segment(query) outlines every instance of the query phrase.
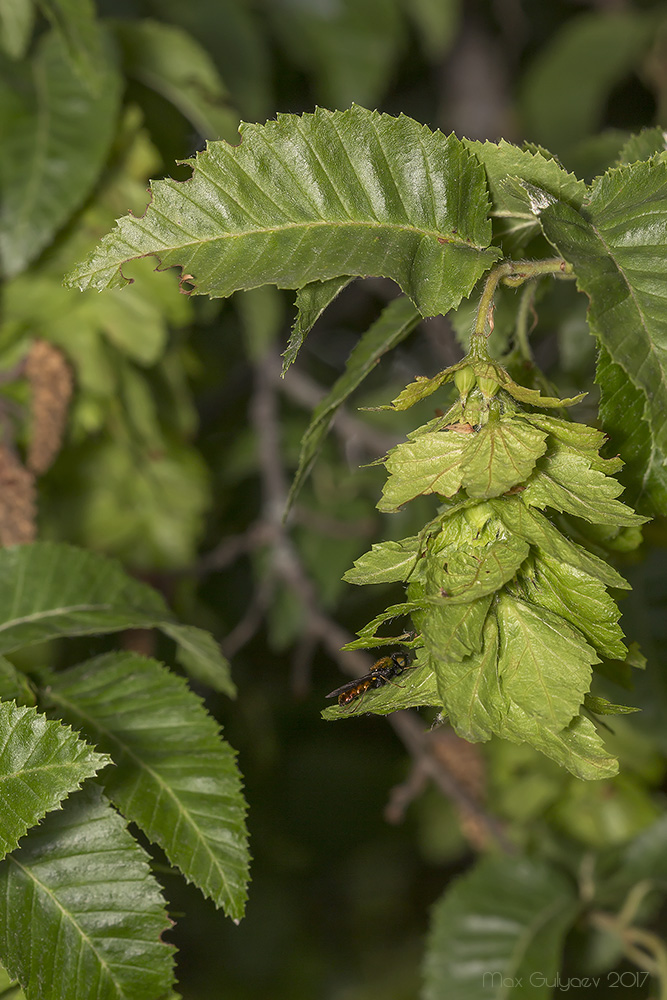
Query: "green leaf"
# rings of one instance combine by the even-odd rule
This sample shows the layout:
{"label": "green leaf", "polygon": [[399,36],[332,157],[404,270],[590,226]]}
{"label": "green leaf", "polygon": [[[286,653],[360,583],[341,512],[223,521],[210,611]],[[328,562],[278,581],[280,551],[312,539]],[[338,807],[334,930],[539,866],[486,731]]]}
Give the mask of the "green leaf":
{"label": "green leaf", "polygon": [[20,705],[35,705],[36,701],[35,693],[27,676],[16,668],[11,662],[4,657],[0,657],[0,701],[14,701]]}
{"label": "green leaf", "polygon": [[466,603],[498,590],[512,578],[529,553],[529,545],[524,539],[507,533],[501,520],[490,517],[481,527],[480,522],[485,512],[480,510],[481,505],[451,516],[444,521],[440,532],[429,539],[423,551],[423,558],[418,562],[416,576],[425,583],[430,595],[446,599],[446,603]]}
{"label": "green leaf", "polygon": [[500,688],[497,670],[498,652],[498,628],[494,616],[488,615],[484,624],[483,646],[480,650],[462,659],[434,660],[433,666],[437,679],[439,693],[453,727],[459,736],[472,742],[488,740],[499,728],[503,714],[507,709],[507,701]]}
{"label": "green leaf", "polygon": [[287,348],[283,356],[283,376],[294,361],[302,345],[305,338],[321,315],[340,293],[354,278],[343,276],[321,281],[314,281],[309,283],[297,290],[296,299],[297,317],[291,332]]}
{"label": "green leaf", "polygon": [[630,589],[630,584],[614,569],[606,562],[576,543],[564,536],[546,517],[536,510],[525,506],[520,496],[489,501],[493,509],[506,526],[508,530],[529,542],[535,549],[586,573],[602,582],[607,586],[625,590]]}
{"label": "green leaf", "polygon": [[461,487],[463,472],[461,462],[467,443],[463,435],[446,431],[437,431],[422,434],[414,439],[400,444],[390,451],[385,463],[390,475],[384,486],[382,496],[377,506],[380,511],[393,512],[410,500],[420,495],[434,492],[447,497],[453,496]]}
{"label": "green leaf", "polygon": [[322,711],[322,718],[328,721],[346,718],[360,714],[370,713],[378,715],[387,715],[399,710],[427,706],[443,706],[436,685],[436,678],[431,661],[425,651],[420,650],[414,664],[397,679],[387,683],[378,689],[371,689],[345,707],[333,706]]}
{"label": "green leaf", "polygon": [[219,644],[209,632],[198,627],[176,623],[165,623],[158,626],[164,634],[170,636],[177,644],[176,659],[188,674],[193,679],[231,697],[235,697],[236,689],[231,679],[229,662],[222,656]]}
{"label": "green leaf", "polygon": [[312,115],[283,115],[263,126],[241,125],[242,142],[236,147],[214,142],[193,160],[193,176],[188,182],[158,181],[152,184],[153,199],[142,219],[127,217],[67,279],[70,285],[102,289],[126,284],[121,265],[138,257],[155,253],[162,267],[179,266],[196,294],[224,297],[239,289],[268,283],[297,289],[313,281],[349,275],[381,275],[395,279],[423,315],[434,315],[454,307],[498,257],[496,249],[487,249],[491,235],[483,170],[454,136],[447,139],[404,116],[397,119],[356,107],[340,113],[319,109]]}
{"label": "green leaf", "polygon": [[523,483],[531,473],[537,460],[547,450],[546,433],[512,418],[488,423],[466,439],[466,446],[462,461],[462,484],[469,496],[482,499],[498,496],[517,484]]}
{"label": "green leaf", "polygon": [[626,465],[618,479],[625,485],[627,500],[643,514],[667,514],[667,464],[665,454],[658,448],[649,426],[643,418],[645,403],[644,393],[634,386],[621,367],[613,363],[607,351],[602,346],[599,351],[595,381],[600,385],[601,394],[599,412],[600,419],[610,438],[610,446],[618,450]]}
{"label": "green leaf", "polygon": [[228,665],[207,632],[177,622],[158,593],[150,587],[129,577],[117,562],[95,553],[60,544],[36,543],[0,550],[0,653],[58,637],[106,633],[132,628],[159,628],[179,644],[182,656],[190,665],[194,656],[200,669],[216,689],[229,694],[234,691],[228,670]]}
{"label": "green leaf", "polygon": [[152,1000],[163,995],[173,983],[173,949],[160,939],[169,926],[158,884],[150,873],[147,856],[127,831],[125,824],[94,787],[88,787],[68,800],[61,811],[53,812],[23,840],[21,848],[0,863],[0,955],[8,973],[19,981],[31,1000],[51,1000],[55,997],[71,997],[80,1000],[117,1000],[121,997],[136,1000]]}
{"label": "green leaf", "polygon": [[640,160],[647,160],[658,154],[664,153],[667,149],[667,143],[664,128],[657,126],[649,129],[644,129],[639,133],[631,136],[624,145],[620,153],[619,164],[630,164]]}
{"label": "green leaf", "polygon": [[5,135],[0,181],[2,208],[0,215],[0,270],[7,276],[19,274],[52,239],[55,233],[81,205],[97,181],[114,134],[120,98],[120,78],[106,54],[98,63],[100,93],[91,93],[72,67],[63,42],[57,34],[49,33],[39,40],[31,63],[20,66],[0,62],[0,134]]}
{"label": "green leaf", "polygon": [[374,544],[370,550],[354,562],[354,567],[344,574],[343,580],[352,584],[390,583],[408,580],[414,568],[420,551],[420,542],[419,535],[397,541],[388,541]]}
{"label": "green leaf", "polygon": [[112,21],[112,28],[121,48],[125,72],[170,101],[194,126],[203,137],[210,139],[222,139],[233,142],[238,132],[238,118],[231,106],[231,99],[210,56],[188,33],[173,25],[150,20]]}
{"label": "green leaf", "polygon": [[[417,629],[421,632],[426,646],[434,661],[460,660],[482,649],[484,624],[492,602],[492,594],[464,604],[447,604],[443,601],[441,606],[425,611],[419,610],[413,611],[413,620]],[[408,597],[421,593],[416,584],[408,586]]]}
{"label": "green leaf", "polygon": [[589,711],[595,714],[602,715],[618,715],[631,714],[642,710],[637,707],[620,705],[611,703],[606,699],[588,694],[584,697],[584,707]]}
{"label": "green leaf", "polygon": [[37,0],[37,4],[63,40],[68,56],[75,71],[92,94],[100,96],[104,80],[107,59],[103,34],[96,16],[95,4],[91,0]]}
{"label": "green leaf", "polygon": [[346,107],[355,101],[375,106],[390,82],[400,49],[405,46],[405,37],[399,14],[399,0],[366,0],[361,4],[351,0],[338,0],[336,4],[304,3],[291,0],[273,0],[264,10],[264,16],[271,18],[273,29],[285,48],[291,63],[304,71],[313,81],[316,93],[322,96],[323,103],[335,107]]}
{"label": "green leaf", "polygon": [[502,692],[525,713],[538,719],[551,731],[557,732],[565,727],[577,713],[591,682],[591,665],[599,660],[596,654],[579,633],[558,615],[534,607],[505,593],[500,593],[495,609],[499,632],[498,671]]}
{"label": "green leaf", "polygon": [[516,743],[527,743],[582,780],[599,780],[613,777],[619,770],[618,761],[605,750],[603,742],[591,721],[579,715],[575,716],[567,726],[558,732],[552,732],[538,717],[510,702],[510,711],[499,729],[499,735]]}
{"label": "green leaf", "polygon": [[10,58],[18,60],[24,57],[31,39],[35,20],[35,8],[32,0],[3,0],[0,4],[0,51],[6,53]]}
{"label": "green leaf", "polygon": [[578,286],[590,299],[588,323],[615,365],[619,365],[643,398],[645,419],[649,424],[652,450],[667,455],[667,271],[667,245],[660,235],[667,224],[667,162],[648,161],[612,169],[596,181],[581,214],[562,203],[535,205],[545,235],[575,270]]}
{"label": "green leaf", "polygon": [[59,807],[60,803],[86,779],[93,776],[110,762],[110,757],[95,752],[68,727],[56,721],[49,721],[32,707],[20,707],[11,702],[0,702],[0,730],[3,734],[0,755],[0,858],[15,849],[20,838],[48,812]]}
{"label": "green leaf", "polygon": [[50,677],[49,699],[63,717],[81,729],[90,740],[110,754],[117,765],[104,781],[105,791],[127,819],[136,823],[150,839],[160,845],[171,863],[236,920],[243,915],[249,864],[240,778],[230,746],[220,738],[217,724],[182,679],[172,675],[161,663],[133,654],[109,654]]}
{"label": "green leaf", "polygon": [[523,576],[523,594],[529,602],[553,612],[563,618],[580,631],[601,655],[614,659],[624,659],[628,651],[623,641],[623,632],[618,623],[620,612],[615,602],[609,595],[601,582],[588,574],[548,555],[542,554],[537,558],[531,571]]}
{"label": "green leaf", "polygon": [[517,147],[503,140],[498,143],[465,140],[467,146],[478,158],[485,168],[492,202],[492,216],[500,221],[500,231],[504,237],[512,237],[510,247],[514,253],[539,232],[539,224],[530,208],[524,192],[507,183],[508,177],[516,176],[547,191],[555,198],[579,208],[586,194],[586,186],[584,182],[565,170],[558,161],[544,151]]}
{"label": "green leaf", "polygon": [[453,884],[435,905],[425,959],[423,1000],[442,1000],[445,996],[463,1000],[478,1000],[483,994],[495,999],[530,996],[532,1000],[548,1000],[552,995],[552,982],[560,968],[564,939],[577,914],[578,904],[574,886],[556,869],[544,861],[527,858],[487,857],[477,863],[473,870]]}
{"label": "green leaf", "polygon": [[615,498],[623,491],[623,487],[614,479],[592,468],[590,458],[563,446],[556,445],[539,463],[521,494],[522,501],[528,506],[544,508],[550,507],[561,512],[565,512],[594,523],[630,526],[645,523],[646,519],[636,514],[627,506]]}
{"label": "green leaf", "polygon": [[398,636],[381,637],[376,635],[378,627],[388,621],[413,614],[423,606],[421,602],[409,600],[403,603],[391,606],[387,608],[373,619],[357,633],[360,638],[346,644],[341,648],[348,650],[371,648],[383,645],[392,645],[403,642],[407,638],[408,632],[404,629]]}
{"label": "green leaf", "polygon": [[536,141],[560,153],[599,129],[610,89],[615,83],[624,80],[635,67],[642,51],[648,48],[651,34],[656,28],[655,16],[629,10],[584,14],[568,20],[547,46],[540,51],[522,79],[521,108],[523,114],[522,131]]}
{"label": "green leaf", "polygon": [[309,426],[302,439],[298,469],[291,488],[288,503],[288,510],[296,498],[314,463],[318,453],[339,407],[361,383],[374,368],[383,355],[403,341],[416,326],[422,317],[408,298],[401,296],[387,305],[378,320],[366,331],[351,353],[347,363],[345,372],[336,382],[328,394],[315,408]]}

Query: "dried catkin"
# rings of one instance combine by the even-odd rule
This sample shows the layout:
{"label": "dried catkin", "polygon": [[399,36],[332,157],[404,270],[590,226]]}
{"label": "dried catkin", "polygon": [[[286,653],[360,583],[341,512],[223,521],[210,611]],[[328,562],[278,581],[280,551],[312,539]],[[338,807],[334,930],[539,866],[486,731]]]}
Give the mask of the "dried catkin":
{"label": "dried catkin", "polygon": [[51,465],[60,449],[72,390],[72,373],[62,353],[56,346],[42,340],[36,340],[32,345],[25,362],[25,374],[30,384],[32,395],[32,428],[27,458],[27,467],[37,475],[44,473]]}
{"label": "dried catkin", "polygon": [[36,532],[36,492],[34,474],[24,467],[13,452],[5,444],[0,444],[0,544],[4,547],[16,544],[23,544],[34,541]]}

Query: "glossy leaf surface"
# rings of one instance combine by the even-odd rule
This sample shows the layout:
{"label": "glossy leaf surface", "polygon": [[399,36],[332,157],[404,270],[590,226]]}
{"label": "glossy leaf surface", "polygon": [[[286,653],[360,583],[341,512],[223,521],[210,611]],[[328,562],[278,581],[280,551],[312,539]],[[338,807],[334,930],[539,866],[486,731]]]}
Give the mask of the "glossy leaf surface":
{"label": "glossy leaf surface", "polygon": [[268,284],[297,289],[313,281],[352,275],[373,275],[394,278],[423,315],[434,315],[454,307],[498,257],[498,251],[487,248],[491,237],[485,179],[481,166],[455,137],[445,138],[404,116],[395,119],[356,107],[342,113],[319,110],[309,116],[282,115],[263,126],[241,125],[242,144],[213,143],[193,161],[193,177],[187,182],[160,181],[152,183],[152,202],[143,218],[127,217],[69,277],[70,284],[101,289],[127,283],[121,269],[126,261],[154,253],[163,267],[178,265],[197,294],[226,297],[236,290]]}
{"label": "glossy leaf surface", "polygon": [[170,862],[235,919],[243,915],[248,875],[248,857],[241,783],[232,749],[220,737],[217,724],[182,679],[175,676],[158,662],[131,654],[109,654],[51,677],[50,700],[61,715],[84,732],[90,740],[108,752],[117,765],[105,780],[105,791],[127,819],[136,823],[151,840],[162,846]]}
{"label": "glossy leaf surface", "polygon": [[135,842],[122,820],[95,787],[77,793],[28,834],[20,848],[0,863],[0,955],[9,975],[19,980],[30,1000],[51,1000],[55,997],[71,997],[80,1000],[153,1000],[167,992],[173,981],[173,949],[160,939],[169,926],[159,886],[150,871],[147,855]]}

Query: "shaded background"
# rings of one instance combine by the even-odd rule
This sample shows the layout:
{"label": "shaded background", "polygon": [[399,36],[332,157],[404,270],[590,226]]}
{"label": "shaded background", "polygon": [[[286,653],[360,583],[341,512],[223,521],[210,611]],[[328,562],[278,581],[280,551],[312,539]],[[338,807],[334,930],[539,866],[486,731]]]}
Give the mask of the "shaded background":
{"label": "shaded background", "polygon": [[[180,949],[180,987],[187,1000],[306,1000],[406,1000],[417,997],[429,906],[493,839],[482,818],[465,814],[412,771],[408,753],[384,719],[362,716],[332,725],[320,719],[326,693],[342,683],[345,660],[331,651],[401,593],[386,587],[359,591],[339,581],[344,571],[374,540],[410,534],[434,509],[425,499],[389,518],[374,509],[384,479],[382,469],[366,466],[428,415],[428,405],[406,414],[357,413],[351,406],[338,421],[294,512],[288,532],[297,571],[293,580],[276,568],[276,548],[262,528],[296,468],[300,443],[314,405],[340,374],[352,347],[396,290],[388,281],[354,282],[313,330],[291,374],[281,383],[276,370],[293,318],[291,298],[268,288],[224,303],[197,300],[170,305],[171,366],[145,377],[166,411],[158,413],[170,466],[155,479],[143,450],[135,455],[113,428],[84,433],[86,400],[79,400],[71,439],[43,484],[42,533],[110,552],[163,589],[183,619],[211,629],[232,659],[239,696],[234,704],[210,696],[207,701],[237,752],[246,783],[253,864],[247,917],[237,928],[166,868],[163,881],[177,924],[170,936]],[[229,91],[220,111],[249,121],[356,102],[473,138],[540,143],[567,166],[589,179],[612,163],[630,131],[667,122],[667,4],[658,3],[483,0],[100,0],[99,15],[132,21],[147,17],[186,29],[206,49]],[[570,859],[626,842],[662,813],[667,693],[658,668],[667,593],[662,525],[649,528],[652,555],[635,554],[620,566],[636,587],[623,606],[625,627],[655,665],[627,697],[646,708],[641,720],[615,721],[609,747],[621,756],[621,777],[585,786],[529,749],[498,742],[479,749],[445,736],[441,748],[444,765],[487,816],[501,818],[511,839]],[[585,327],[585,301],[570,288],[543,297],[535,354],[563,396],[592,384],[595,346]],[[388,401],[415,374],[431,374],[460,358],[470,320],[464,310],[454,324],[440,317],[426,322],[373,373],[353,400],[359,408]],[[165,96],[134,74],[125,101],[143,124],[150,175],[187,178],[190,168],[174,164],[202,148],[205,139]],[[574,970],[617,962],[618,955],[595,955],[595,941],[574,935],[568,960]],[[141,209],[143,182],[116,212]],[[594,388],[581,415],[595,418]],[[147,412],[134,400],[139,423]]]}

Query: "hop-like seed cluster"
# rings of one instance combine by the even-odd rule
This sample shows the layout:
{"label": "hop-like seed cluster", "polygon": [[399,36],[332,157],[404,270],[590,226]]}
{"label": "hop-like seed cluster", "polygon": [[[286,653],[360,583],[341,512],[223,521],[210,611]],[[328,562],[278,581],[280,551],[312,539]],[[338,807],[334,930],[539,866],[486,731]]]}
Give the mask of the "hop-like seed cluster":
{"label": "hop-like seed cluster", "polygon": [[[563,514],[609,529],[638,533],[642,519],[617,498],[623,489],[613,477],[623,462],[598,455],[606,436],[595,428],[536,411],[526,411],[504,388],[491,395],[466,384],[465,393],[446,414],[415,430],[385,458],[389,474],[378,508],[391,513],[418,495],[437,494],[443,502],[439,512],[416,536],[373,546],[344,577],[350,583],[404,582],[407,602],[389,609],[361,631],[358,645],[370,646],[388,641],[377,633],[384,621],[408,613],[417,632],[418,667],[411,675],[421,702],[439,706],[457,733],[471,741],[487,740],[495,734],[517,742],[527,742],[584,778],[603,777],[615,773],[617,762],[608,755],[591,721],[579,712],[591,685],[592,669],[604,659],[624,660],[628,653],[619,623],[620,612],[607,587],[627,589],[628,583],[599,556],[571,539],[551,518]],[[429,675],[435,684],[418,684],[422,675]]]}

